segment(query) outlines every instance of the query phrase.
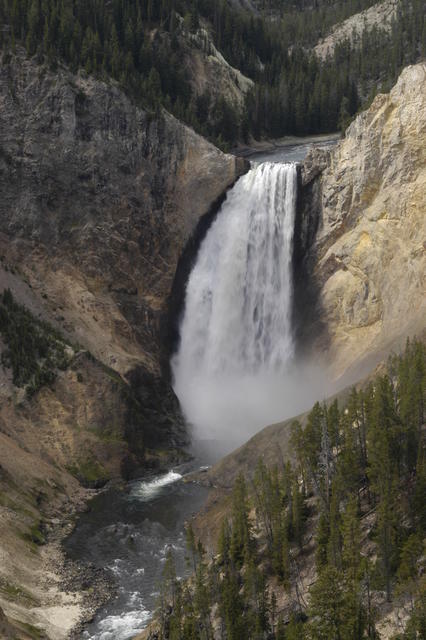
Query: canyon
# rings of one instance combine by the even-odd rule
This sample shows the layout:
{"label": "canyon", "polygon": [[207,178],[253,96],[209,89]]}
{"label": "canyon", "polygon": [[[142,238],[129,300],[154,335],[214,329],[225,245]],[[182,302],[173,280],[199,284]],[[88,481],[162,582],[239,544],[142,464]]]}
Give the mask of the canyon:
{"label": "canyon", "polygon": [[[71,365],[59,372],[52,387],[44,387],[31,399],[13,385],[6,370],[1,371],[0,450],[0,600],[2,633],[23,638],[34,638],[34,625],[52,638],[63,639],[82,617],[90,585],[81,585],[73,594],[67,593],[60,575],[65,563],[58,540],[70,530],[69,520],[107,480],[125,480],[166,469],[184,459],[188,437],[176,396],[172,390],[168,360],[175,345],[184,288],[202,238],[229,189],[248,168],[248,161],[222,152],[166,112],[150,113],[135,105],[114,82],[105,83],[82,72],[74,74],[61,65],[54,73],[19,51],[0,65],[0,281],[31,313],[61,331],[72,353]],[[424,334],[425,300],[426,64],[407,67],[389,94],[378,95],[367,110],[358,115],[334,150],[313,150],[300,167],[295,232],[295,320],[300,357],[309,358],[340,387],[369,373],[392,349],[398,349],[409,335]],[[206,474],[208,484],[229,486],[241,469],[249,472],[260,451],[271,463],[288,447],[287,423],[271,426]]]}

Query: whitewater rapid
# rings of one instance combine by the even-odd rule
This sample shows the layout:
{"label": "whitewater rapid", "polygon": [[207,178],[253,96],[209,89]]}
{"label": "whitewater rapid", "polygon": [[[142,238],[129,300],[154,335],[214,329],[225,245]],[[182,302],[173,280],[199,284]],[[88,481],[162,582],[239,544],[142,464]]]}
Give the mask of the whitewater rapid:
{"label": "whitewater rapid", "polygon": [[187,284],[184,312],[180,329],[180,346],[172,362],[174,386],[186,417],[202,437],[225,440],[231,430],[237,441],[267,423],[282,418],[286,403],[283,382],[294,354],[294,340],[292,322],[293,296],[293,243],[297,193],[297,165],[266,162],[254,166],[232,189],[201,245]]}

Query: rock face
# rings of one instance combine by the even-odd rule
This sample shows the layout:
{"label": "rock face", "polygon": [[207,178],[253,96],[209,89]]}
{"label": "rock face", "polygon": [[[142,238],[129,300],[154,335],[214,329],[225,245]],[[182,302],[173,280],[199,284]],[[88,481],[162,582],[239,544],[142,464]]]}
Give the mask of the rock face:
{"label": "rock face", "polygon": [[2,251],[26,274],[35,290],[40,290],[64,318],[64,327],[105,363],[122,373],[141,363],[158,374],[160,317],[164,312],[178,258],[195,225],[211,204],[236,178],[241,170],[234,157],[225,155],[165,112],[160,118],[154,118],[134,105],[116,86],[81,76],[74,76],[61,69],[53,74],[22,57],[0,65],[0,182],[2,193],[0,205],[0,226]]}
{"label": "rock face", "polygon": [[[138,455],[144,448],[174,448],[186,442],[177,401],[161,371],[163,327],[178,260],[200,219],[246,167],[233,156],[225,155],[165,112],[156,118],[134,105],[117,87],[60,69],[53,73],[20,55],[7,60],[5,55],[0,70],[0,254],[3,260],[31,289],[31,297],[41,301],[45,319],[57,325],[72,343],[90,351],[100,362],[117,372],[131,388],[131,402],[118,388],[114,395],[121,417],[112,412],[118,431]],[[70,405],[90,400],[90,371],[86,391],[69,400]],[[92,422],[103,423],[102,402],[94,403]],[[98,394],[108,393],[108,380],[102,381]],[[77,422],[90,430],[89,419],[84,426],[79,417]]]}
{"label": "rock face", "polygon": [[[0,69],[0,252],[0,290],[10,285],[18,300],[61,330],[77,353],[87,350],[97,361],[83,359],[78,366],[83,384],[74,383],[75,373],[62,387],[59,379],[53,394],[38,394],[36,411],[29,411],[46,426],[53,443],[56,427],[59,464],[79,470],[78,452],[86,449],[71,426],[102,439],[96,444],[96,465],[107,466],[107,477],[136,472],[147,451],[157,448],[173,450],[187,442],[177,400],[161,369],[164,339],[163,331],[178,260],[203,215],[245,169],[245,162],[224,154],[165,112],[154,117],[136,106],[117,86],[82,76],[74,76],[61,67],[54,73],[19,54],[12,58],[5,54]],[[20,424],[22,412],[15,408],[1,416],[3,431],[13,438],[14,423]],[[108,429],[121,443],[111,450]],[[111,382],[111,372],[119,375]],[[101,370],[104,364],[113,371]]]}
{"label": "rock face", "polygon": [[[377,96],[370,108],[359,115],[347,130],[345,138],[328,154],[310,155],[302,168],[302,188],[304,241],[307,252],[308,270],[313,276],[316,292],[312,332],[317,328],[316,346],[319,351],[327,351],[327,360],[336,377],[367,358],[385,352],[403,336],[424,331],[426,306],[425,288],[426,186],[426,67],[425,63],[405,68],[390,94]],[[314,238],[305,232],[310,228],[318,229]],[[322,329],[318,331],[318,320],[322,320]]]}

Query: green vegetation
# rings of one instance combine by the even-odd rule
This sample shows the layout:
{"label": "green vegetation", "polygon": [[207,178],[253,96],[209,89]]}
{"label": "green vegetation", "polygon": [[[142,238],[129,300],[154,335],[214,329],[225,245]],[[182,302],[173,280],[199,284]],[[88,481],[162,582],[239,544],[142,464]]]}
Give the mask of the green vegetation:
{"label": "green vegetation", "polygon": [[[403,595],[412,601],[412,615],[405,632],[395,640],[412,640],[425,637],[425,614],[426,582],[424,573],[426,448],[424,433],[426,378],[426,348],[420,341],[407,342],[404,355],[390,358],[387,375],[377,376],[364,390],[353,389],[345,406],[315,404],[304,428],[295,421],[291,431],[296,463],[270,469],[260,460],[250,486],[241,475],[234,486],[230,516],[223,521],[218,543],[217,556],[208,561],[190,526],[187,533],[189,561],[194,576],[187,583],[177,580],[171,553],[167,558],[159,610],[160,638],[172,640],[208,640],[213,638],[213,626],[221,625],[222,636],[228,639],[321,640],[378,640],[376,604]],[[306,599],[300,569],[315,559],[317,576]],[[280,610],[277,604],[286,593],[287,603]]]}
{"label": "green vegetation", "polygon": [[24,588],[14,584],[10,583],[3,579],[0,579],[0,593],[4,598],[13,602],[20,603],[28,607],[40,606],[40,602],[30,593]]}
{"label": "green vegetation", "polygon": [[4,368],[12,368],[13,384],[19,387],[25,387],[27,396],[32,397],[43,385],[50,385],[55,381],[57,368],[63,370],[67,368],[69,361],[66,351],[66,345],[60,334],[52,327],[46,323],[34,317],[26,308],[15,301],[10,290],[6,289],[0,296],[0,335],[6,347],[1,354],[1,362]]}
{"label": "green vegetation", "polygon": [[42,530],[42,522],[35,522],[30,528],[29,532],[23,536],[35,544],[41,546],[46,543],[46,539],[44,534]]}
{"label": "green vegetation", "polygon": [[31,624],[21,622],[17,620],[13,620],[13,621],[17,627],[22,629],[34,640],[46,640],[47,637],[44,632],[39,629],[35,626]]}
{"label": "green vegetation", "polygon": [[79,479],[85,486],[98,486],[104,484],[108,479],[108,474],[106,470],[98,460],[92,456],[80,459],[78,462],[68,468],[69,472]]}
{"label": "green vegetation", "polygon": [[[372,0],[352,0],[348,2],[276,2],[258,3],[265,13],[257,16],[236,9],[227,0],[113,0],[107,3],[96,0],[64,2],[60,0],[0,0],[0,43],[7,51],[5,62],[20,42],[28,52],[54,67],[61,59],[74,71],[81,69],[104,79],[113,78],[140,103],[155,113],[161,105],[223,147],[251,134],[256,137],[329,132],[345,127],[353,116],[380,88],[388,89],[402,68],[425,55],[425,19],[423,2],[419,0],[404,0],[389,32],[375,28],[366,31],[357,47],[352,47],[348,41],[341,43],[330,58],[321,63],[309,50],[333,24],[372,4]],[[248,96],[242,113],[223,96],[212,97],[215,92],[195,95],[187,65],[181,63],[191,46],[188,34],[196,34],[200,26],[207,27],[216,46],[230,63],[255,81],[255,88]],[[84,110],[86,97],[80,92],[76,101],[77,109]],[[267,20],[271,12],[279,11],[280,19]]]}

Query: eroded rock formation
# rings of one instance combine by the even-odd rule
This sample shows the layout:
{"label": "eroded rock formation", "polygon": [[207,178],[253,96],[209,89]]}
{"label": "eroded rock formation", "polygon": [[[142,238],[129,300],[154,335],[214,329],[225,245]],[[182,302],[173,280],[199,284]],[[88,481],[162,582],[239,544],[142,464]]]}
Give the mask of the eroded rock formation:
{"label": "eroded rock formation", "polygon": [[424,330],[425,307],[426,167],[426,67],[424,63],[406,68],[389,94],[377,96],[370,108],[359,115],[347,130],[345,138],[326,156],[315,151],[302,166],[304,228],[314,227],[317,231],[314,239],[304,234],[310,270],[316,287],[315,311],[311,331],[315,333],[317,320],[321,319],[323,328],[315,337],[317,350],[327,352],[327,361],[336,377],[365,360],[385,353],[401,338]]}

